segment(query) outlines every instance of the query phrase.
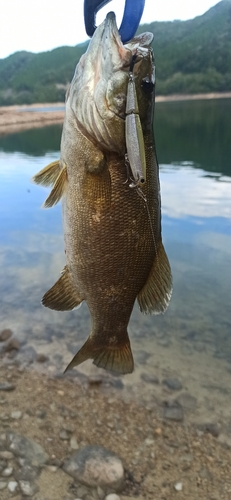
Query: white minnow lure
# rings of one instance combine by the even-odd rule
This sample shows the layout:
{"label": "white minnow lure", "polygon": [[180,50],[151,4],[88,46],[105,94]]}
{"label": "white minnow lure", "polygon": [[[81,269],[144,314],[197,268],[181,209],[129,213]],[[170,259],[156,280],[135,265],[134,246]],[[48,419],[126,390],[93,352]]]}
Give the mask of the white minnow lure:
{"label": "white minnow lure", "polygon": [[134,179],[135,185],[142,186],[146,181],[146,161],[143,134],[139,113],[138,103],[137,98],[135,84],[135,78],[134,74],[130,70],[129,75],[127,94],[126,113],[125,126],[125,134],[127,151],[127,155],[129,162],[132,174]]}

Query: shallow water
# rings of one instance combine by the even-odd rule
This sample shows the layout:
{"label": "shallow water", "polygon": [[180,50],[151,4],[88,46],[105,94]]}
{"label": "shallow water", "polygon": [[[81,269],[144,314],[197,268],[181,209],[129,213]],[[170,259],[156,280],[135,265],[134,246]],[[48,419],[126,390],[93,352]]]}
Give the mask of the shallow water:
{"label": "shallow water", "polygon": [[[120,379],[137,397],[151,404],[166,397],[176,397],[179,393],[169,391],[160,384],[150,385],[144,375],[156,375],[160,382],[167,377],[180,379],[183,392],[196,398],[196,402],[188,418],[197,421],[211,420],[229,422],[231,407],[231,369],[231,318],[230,311],[231,259],[231,100],[226,100],[171,103],[161,103],[156,106],[156,139],[160,169],[162,200],[162,220],[164,244],[171,263],[174,283],[174,292],[167,312],[160,316],[143,316],[135,306],[129,326],[129,330],[135,361],[135,372]],[[48,354],[52,365],[44,368],[61,372],[90,333],[90,320],[88,310],[85,304],[77,311],[61,313],[42,308],[40,303],[42,295],[57,279],[65,263],[64,255],[60,204],[48,211],[39,209],[48,191],[29,182],[32,175],[59,156],[59,147],[61,127],[55,125],[41,129],[36,129],[0,137],[0,226],[1,230],[0,251],[1,270],[0,275],[0,329],[11,328],[22,344],[22,351],[31,346],[38,352]],[[90,361],[78,368],[84,374],[96,374],[103,372],[94,367]]]}

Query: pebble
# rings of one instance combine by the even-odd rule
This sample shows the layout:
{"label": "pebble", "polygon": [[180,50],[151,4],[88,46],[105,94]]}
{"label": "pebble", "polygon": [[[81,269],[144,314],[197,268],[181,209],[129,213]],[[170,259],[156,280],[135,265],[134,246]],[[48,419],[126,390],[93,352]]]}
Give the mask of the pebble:
{"label": "pebble", "polygon": [[4,469],[1,474],[3,477],[8,477],[12,475],[13,471],[13,467],[8,467]]}
{"label": "pebble", "polygon": [[182,385],[180,381],[176,378],[167,378],[165,379],[161,382],[169,388],[169,389],[174,390],[180,390],[182,389]]}
{"label": "pebble", "polygon": [[60,439],[65,440],[69,440],[69,435],[67,431],[66,430],[62,430],[59,434]]}
{"label": "pebble", "polygon": [[105,493],[103,489],[99,486],[97,488],[97,494],[100,500],[104,500],[105,498]]}
{"label": "pebble", "polygon": [[1,331],[0,334],[0,342],[3,342],[7,340],[12,336],[13,332],[9,329],[5,329]]}
{"label": "pebble", "polygon": [[98,386],[102,384],[103,380],[100,376],[89,376],[88,379],[88,384],[91,386]]}
{"label": "pebble", "polygon": [[153,444],[154,444],[154,440],[150,438],[146,438],[144,442],[145,442],[145,445],[150,446]]}
{"label": "pebble", "polygon": [[89,490],[86,486],[79,486],[77,490],[77,495],[82,498],[83,497],[84,497],[88,494]]}
{"label": "pebble", "polygon": [[152,374],[153,375],[146,373],[141,373],[141,375],[140,375],[142,380],[147,383],[154,384],[159,384],[159,379],[156,375]]}
{"label": "pebble", "polygon": [[96,487],[98,486],[109,489],[110,487],[117,491],[123,487],[124,481],[124,470],[123,465],[119,457],[112,452],[100,446],[86,446],[65,461],[63,467],[64,471],[80,483],[82,483],[90,487]]}
{"label": "pebble", "polygon": [[117,494],[111,493],[113,494],[108,494],[105,498],[105,500],[120,500],[120,498]]}
{"label": "pebble", "polygon": [[183,487],[183,484],[180,482],[179,482],[175,484],[174,487],[176,491],[182,491]]}
{"label": "pebble", "polygon": [[176,402],[178,403],[186,409],[191,410],[195,409],[197,405],[197,399],[189,393],[185,392],[186,393],[181,393],[178,397],[177,395]]}
{"label": "pebble", "polygon": [[213,423],[207,423],[200,425],[199,428],[200,429],[205,432],[212,434],[214,437],[218,437],[220,433],[219,429],[217,425]]}
{"label": "pebble", "polygon": [[185,454],[180,456],[179,459],[180,463],[181,462],[189,463],[189,464],[193,462],[193,455],[189,453],[185,453]]}
{"label": "pebble", "polygon": [[205,468],[200,469],[199,473],[199,477],[203,479],[208,479],[206,480],[212,481],[213,479],[212,473],[211,472],[208,468],[204,467]]}
{"label": "pebble", "polygon": [[37,411],[36,416],[38,419],[44,419],[46,417],[47,413],[45,409],[41,409]]}
{"label": "pebble", "polygon": [[0,481],[0,491],[4,489],[7,485],[7,482]]}
{"label": "pebble", "polygon": [[10,481],[8,484],[8,488],[11,493],[14,493],[16,490],[18,486],[18,483],[15,481]]}
{"label": "pebble", "polygon": [[20,479],[19,483],[21,491],[23,494],[23,495],[31,497],[32,496],[39,490],[38,486],[27,481],[21,480]]}
{"label": "pebble", "polygon": [[58,390],[57,393],[58,395],[63,396],[65,395],[65,392],[62,390]]}
{"label": "pebble", "polygon": [[79,448],[79,446],[77,440],[73,435],[70,440],[70,447],[74,450],[80,449]]}
{"label": "pebble", "polygon": [[0,459],[2,459],[11,460],[14,456],[12,452],[8,451],[4,450],[6,451],[0,451]]}
{"label": "pebble", "polygon": [[145,351],[141,350],[137,352],[136,357],[136,361],[141,364],[146,364],[147,361],[151,355],[151,354]]}
{"label": "pebble", "polygon": [[1,390],[4,391],[11,391],[15,389],[15,385],[7,382],[2,382],[4,383],[0,383],[0,392]]}
{"label": "pebble", "polygon": [[11,338],[7,344],[6,344],[4,349],[5,349],[6,353],[7,352],[14,350],[18,351],[20,348],[20,343],[16,338],[12,338],[12,340]]}
{"label": "pebble", "polygon": [[222,433],[222,434],[219,435],[218,440],[225,448],[231,448],[231,438],[229,436]]}
{"label": "pebble", "polygon": [[9,415],[5,413],[1,413],[0,417],[0,421],[1,420],[4,422],[8,422],[9,418]]}
{"label": "pebble", "polygon": [[48,470],[52,472],[57,472],[58,468],[57,466],[53,465],[49,465],[48,467],[47,465],[47,470]]}
{"label": "pebble", "polygon": [[182,421],[184,417],[183,409],[181,405],[175,401],[168,401],[170,402],[165,402],[164,413],[164,418],[171,420],[178,421]]}
{"label": "pebble", "polygon": [[72,424],[68,423],[64,423],[63,427],[63,431],[64,429],[67,433],[72,434],[74,430],[74,426]]}
{"label": "pebble", "polygon": [[162,430],[159,426],[158,428],[156,428],[154,432],[155,432],[155,434],[159,436],[162,435]]}
{"label": "pebble", "polygon": [[15,471],[14,474],[14,479],[18,481],[23,480],[23,481],[32,482],[38,477],[40,471],[39,467],[32,467],[31,465],[27,465],[25,462],[25,459],[21,459],[20,457],[19,462],[19,466],[20,464],[21,468]]}
{"label": "pebble", "polygon": [[22,417],[22,412],[20,411],[12,411],[11,414],[11,418],[14,419],[18,420],[19,419]]}
{"label": "pebble", "polygon": [[40,444],[39,444],[33,440],[19,435],[13,431],[8,432],[8,439],[10,443],[10,448],[14,453],[14,454],[26,459],[32,466],[40,466],[44,465],[47,461],[49,457]]}
{"label": "pebble", "polygon": [[36,361],[40,363],[43,363],[49,360],[49,357],[44,354],[41,353],[37,355],[37,357]]}
{"label": "pebble", "polygon": [[20,351],[17,356],[17,361],[24,366],[27,366],[33,363],[33,362],[37,360],[37,353],[35,349],[31,346],[24,346]]}

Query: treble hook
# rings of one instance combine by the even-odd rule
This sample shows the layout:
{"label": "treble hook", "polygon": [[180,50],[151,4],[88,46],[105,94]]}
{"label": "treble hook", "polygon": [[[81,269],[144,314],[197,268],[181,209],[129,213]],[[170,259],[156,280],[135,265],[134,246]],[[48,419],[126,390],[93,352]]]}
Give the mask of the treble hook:
{"label": "treble hook", "polygon": [[[125,0],[125,5],[123,17],[119,31],[121,39],[124,44],[133,38],[138,27],[141,19],[144,8],[145,0]],[[97,12],[108,3],[112,0],[84,0],[84,16],[85,26],[86,32],[89,37],[92,37],[96,28],[95,20]]]}

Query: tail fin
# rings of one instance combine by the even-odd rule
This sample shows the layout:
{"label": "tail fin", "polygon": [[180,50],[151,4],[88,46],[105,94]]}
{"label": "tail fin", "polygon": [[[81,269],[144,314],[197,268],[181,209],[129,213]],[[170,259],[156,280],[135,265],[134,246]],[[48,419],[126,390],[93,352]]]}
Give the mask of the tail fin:
{"label": "tail fin", "polygon": [[128,334],[126,334],[125,342],[121,345],[113,346],[107,345],[104,347],[98,347],[97,342],[97,338],[91,335],[89,337],[81,349],[77,353],[67,367],[64,373],[68,370],[71,369],[80,364],[88,359],[93,359],[93,363],[97,366],[113,372],[121,374],[132,373],[134,368],[134,364],[133,357],[131,350]]}

